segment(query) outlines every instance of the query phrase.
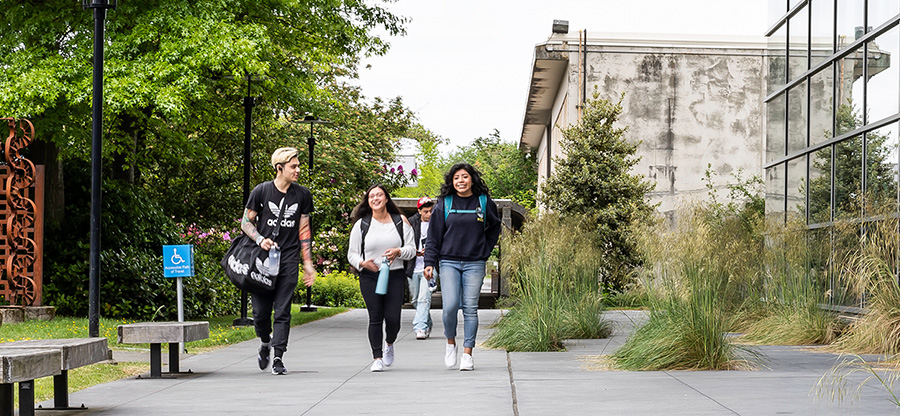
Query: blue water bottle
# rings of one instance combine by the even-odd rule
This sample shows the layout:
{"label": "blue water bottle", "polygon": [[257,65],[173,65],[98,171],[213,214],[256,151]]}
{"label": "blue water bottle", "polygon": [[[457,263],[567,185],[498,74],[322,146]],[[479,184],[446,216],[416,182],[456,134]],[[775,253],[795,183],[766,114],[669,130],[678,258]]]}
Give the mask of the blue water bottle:
{"label": "blue water bottle", "polygon": [[387,292],[389,275],[390,271],[390,263],[385,255],[380,267],[378,278],[376,284],[375,293],[379,295],[385,295]]}

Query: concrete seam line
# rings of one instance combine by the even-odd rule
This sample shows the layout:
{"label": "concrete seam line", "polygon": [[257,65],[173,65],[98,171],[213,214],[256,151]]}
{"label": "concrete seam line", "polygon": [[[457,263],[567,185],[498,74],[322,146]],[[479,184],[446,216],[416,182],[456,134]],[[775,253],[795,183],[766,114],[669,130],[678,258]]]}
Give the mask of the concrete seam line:
{"label": "concrete seam line", "polygon": [[350,377],[349,377],[343,382],[338,386],[333,389],[302,413],[301,412],[301,416],[307,414],[321,403],[328,398],[334,393],[348,383],[352,379],[358,376],[368,368],[368,365],[366,365],[357,372]]}
{"label": "concrete seam line", "polygon": [[678,378],[673,375],[668,371],[664,371],[664,373],[685,386],[703,396],[727,410],[736,415],[740,415],[739,413],[731,409],[720,402],[714,399],[708,395],[702,392]]}
{"label": "concrete seam line", "polygon": [[507,350],[506,354],[510,384],[511,388],[511,393],[513,416],[519,416],[519,413],[517,403],[517,396],[515,384],[512,367],[510,355]]}

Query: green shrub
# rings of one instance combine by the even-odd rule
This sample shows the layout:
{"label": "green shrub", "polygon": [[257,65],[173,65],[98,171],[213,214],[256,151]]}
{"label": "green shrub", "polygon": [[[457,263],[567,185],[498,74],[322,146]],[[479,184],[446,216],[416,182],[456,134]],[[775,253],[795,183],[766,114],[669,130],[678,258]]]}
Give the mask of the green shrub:
{"label": "green shrub", "polygon": [[[316,281],[312,288],[312,303],[320,306],[339,307],[362,308],[366,306],[359,287],[359,280],[357,276],[346,272],[333,272],[326,274],[317,276]],[[298,286],[296,293],[297,301],[305,304],[307,288],[302,282]]]}
{"label": "green shrub", "polygon": [[599,291],[598,274],[598,260],[603,254],[594,244],[591,234],[574,221],[561,221],[557,216],[547,214],[527,224],[520,234],[505,237],[502,243],[503,260],[502,265],[504,274],[509,277],[511,310],[498,324],[486,345],[511,351],[550,351],[564,349],[562,340],[576,338],[600,338],[609,335],[609,325],[601,319],[603,307]]}

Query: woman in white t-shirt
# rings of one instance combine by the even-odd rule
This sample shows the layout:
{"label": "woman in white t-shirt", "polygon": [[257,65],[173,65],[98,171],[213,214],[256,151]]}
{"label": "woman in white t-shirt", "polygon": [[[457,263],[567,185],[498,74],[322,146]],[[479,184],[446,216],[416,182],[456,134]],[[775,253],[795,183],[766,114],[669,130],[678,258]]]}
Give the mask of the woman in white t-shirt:
{"label": "woman in white t-shirt", "polygon": [[[394,362],[394,349],[393,344],[399,332],[405,281],[405,273],[404,260],[412,260],[416,253],[413,230],[406,218],[402,215],[383,185],[374,185],[367,190],[362,200],[353,210],[352,217],[354,224],[351,231],[347,257],[350,265],[359,270],[360,290],[365,301],[369,317],[368,336],[374,360],[370,371],[379,372]],[[380,265],[385,257],[390,263],[390,269],[387,292],[383,295],[375,294]]]}

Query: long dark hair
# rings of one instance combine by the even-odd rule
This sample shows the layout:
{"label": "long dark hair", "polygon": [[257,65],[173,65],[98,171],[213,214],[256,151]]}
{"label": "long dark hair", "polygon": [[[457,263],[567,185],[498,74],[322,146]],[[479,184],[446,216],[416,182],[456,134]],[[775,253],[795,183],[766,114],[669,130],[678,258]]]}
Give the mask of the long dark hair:
{"label": "long dark hair", "polygon": [[376,184],[368,188],[364,194],[361,202],[356,206],[354,208],[351,213],[351,221],[354,223],[360,219],[372,215],[372,210],[368,202],[369,194],[373,189],[378,188],[384,192],[387,200],[385,206],[389,214],[402,214],[397,206],[393,201],[387,189],[382,184]]}
{"label": "long dark hair", "polygon": [[466,170],[470,176],[472,181],[472,188],[473,195],[478,195],[483,194],[489,197],[490,195],[489,190],[479,171],[471,165],[467,163],[457,163],[451,167],[444,177],[444,182],[441,186],[439,199],[449,195],[456,195],[456,191],[453,185],[453,175],[459,170]]}

